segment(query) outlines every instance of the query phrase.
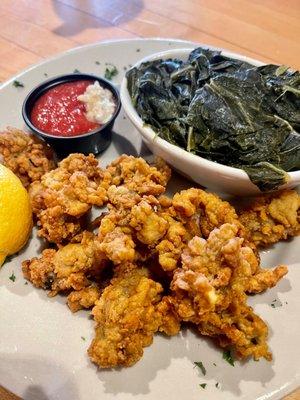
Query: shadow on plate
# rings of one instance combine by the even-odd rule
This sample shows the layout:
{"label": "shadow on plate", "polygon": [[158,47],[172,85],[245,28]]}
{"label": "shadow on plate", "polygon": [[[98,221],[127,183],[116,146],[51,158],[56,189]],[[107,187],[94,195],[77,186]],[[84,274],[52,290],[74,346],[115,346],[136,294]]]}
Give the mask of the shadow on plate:
{"label": "shadow on plate", "polygon": [[[125,393],[129,393],[133,395],[144,395],[151,392],[150,384],[159,373],[162,382],[163,380],[161,373],[168,374],[167,370],[170,365],[177,360],[184,360],[188,359],[190,362],[190,373],[197,377],[199,374],[199,382],[203,381],[208,382],[213,380],[213,387],[217,381],[220,385],[216,390],[216,398],[221,391],[227,391],[237,396],[242,394],[240,386],[241,381],[247,381],[258,382],[264,387],[274,376],[274,372],[272,367],[273,363],[262,360],[258,363],[251,360],[244,362],[235,361],[235,369],[224,360],[222,358],[223,351],[219,348],[209,339],[199,335],[196,331],[186,326],[180,332],[177,343],[174,346],[173,339],[162,335],[157,335],[152,346],[146,348],[142,360],[132,367],[109,370],[99,370],[98,374],[99,380],[103,383],[105,392],[115,395]],[[206,370],[205,379],[199,369],[195,368],[194,362],[202,360]],[[191,378],[191,385],[194,385],[194,378]],[[174,385],[181,384],[176,381]],[[166,375],[166,379],[171,379]],[[211,381],[208,385],[212,385]]]}
{"label": "shadow on plate", "polygon": [[24,400],[51,400],[55,399],[64,400],[79,400],[78,392],[75,378],[71,373],[66,371],[63,367],[53,363],[47,359],[44,359],[40,356],[25,355],[20,359],[18,355],[4,354],[2,352],[0,360],[0,371],[1,381],[10,391],[15,392]]}
{"label": "shadow on plate", "polygon": [[53,32],[59,36],[68,37],[75,35],[87,29],[107,29],[124,24],[136,18],[140,14],[144,7],[143,0],[135,0],[135,2],[130,2],[114,0],[108,1],[95,1],[80,2],[85,5],[82,10],[76,7],[66,5],[56,1],[52,1],[52,5],[55,12],[63,22],[60,26],[54,29]]}

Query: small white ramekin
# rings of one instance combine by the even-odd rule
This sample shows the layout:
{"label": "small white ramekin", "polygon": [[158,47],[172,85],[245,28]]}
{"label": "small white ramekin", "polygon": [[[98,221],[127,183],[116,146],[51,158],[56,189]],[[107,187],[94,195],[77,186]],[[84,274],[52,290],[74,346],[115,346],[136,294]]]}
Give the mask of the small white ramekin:
{"label": "small white ramekin", "polygon": [[[127,80],[124,76],[121,86],[120,96],[122,104],[127,115],[133,124],[141,134],[146,144],[154,154],[161,157],[176,170],[183,175],[212,191],[244,196],[261,193],[257,187],[250,180],[245,171],[214,162],[193,154],[181,148],[176,146],[157,136],[154,130],[145,124],[138,114],[133,106],[127,87]],[[192,49],[175,49],[162,52],[156,53],[139,61],[134,67],[144,62],[159,59],[165,59],[174,58],[186,60]],[[278,189],[291,188],[295,187],[300,184],[300,171],[289,172],[290,181]],[[222,53],[225,56],[244,61],[258,66],[263,64],[262,62],[224,50]],[[214,49],[212,46],[208,48]]]}

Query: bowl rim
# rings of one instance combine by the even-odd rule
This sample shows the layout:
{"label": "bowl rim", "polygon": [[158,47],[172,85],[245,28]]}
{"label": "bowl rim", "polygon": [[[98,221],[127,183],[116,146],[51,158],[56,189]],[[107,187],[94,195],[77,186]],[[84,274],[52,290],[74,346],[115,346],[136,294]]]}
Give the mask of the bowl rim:
{"label": "bowl rim", "polygon": [[[133,124],[140,129],[140,131],[143,137],[148,140],[155,141],[159,147],[174,155],[180,155],[187,159],[195,165],[202,165],[217,173],[221,172],[225,175],[238,178],[253,184],[248,175],[245,171],[239,168],[229,166],[216,162],[208,160],[201,156],[193,154],[188,151],[168,142],[164,139],[159,137],[155,131],[149,126],[147,126],[138,114],[132,103],[127,87],[127,79],[125,75],[121,83],[120,94],[121,102],[124,109]],[[171,49],[151,54],[141,59],[133,65],[131,69],[137,67],[144,62],[153,61],[160,58],[165,59],[184,56],[189,54],[194,49],[190,47],[186,48]],[[264,62],[230,51],[212,46],[201,45],[203,48],[220,51],[224,56],[243,61],[258,66],[266,65]],[[287,172],[291,179],[287,184],[295,180],[300,180],[300,170]],[[197,48],[196,43],[194,48]]]}
{"label": "bowl rim", "polygon": [[[23,101],[22,110],[22,116],[25,123],[29,129],[38,135],[47,138],[61,140],[69,140],[88,137],[98,133],[105,129],[115,120],[119,113],[121,108],[121,100],[119,91],[111,82],[104,78],[93,74],[83,73],[71,73],[54,76],[44,81],[32,88]],[[72,136],[62,136],[50,134],[43,131],[38,128],[32,123],[27,109],[29,101],[34,98],[33,105],[37,99],[49,89],[58,85],[61,84],[78,80],[85,80],[83,79],[98,81],[100,85],[104,83],[105,87],[112,92],[115,100],[116,107],[113,114],[109,120],[98,128],[86,133]]]}

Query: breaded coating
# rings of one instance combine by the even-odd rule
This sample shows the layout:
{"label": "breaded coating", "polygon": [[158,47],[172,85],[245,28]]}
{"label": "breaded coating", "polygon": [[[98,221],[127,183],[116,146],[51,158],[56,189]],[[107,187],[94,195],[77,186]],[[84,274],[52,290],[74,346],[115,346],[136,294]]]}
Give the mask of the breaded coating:
{"label": "breaded coating", "polygon": [[100,290],[97,286],[93,285],[90,286],[85,288],[78,291],[73,291],[68,295],[67,302],[68,306],[73,313],[78,311],[82,309],[88,309],[93,307],[98,299],[100,298]]}
{"label": "breaded coating", "polygon": [[40,182],[34,182],[31,186],[29,190],[33,211],[36,215],[40,227],[39,236],[46,238],[49,242],[53,242],[58,244],[69,240],[81,231],[82,227],[82,217],[91,209],[92,205],[101,206],[105,204],[107,200],[106,192],[110,181],[110,176],[98,166],[98,161],[92,154],[85,156],[82,154],[72,154],[58,164],[58,168],[43,175]]}
{"label": "breaded coating", "polygon": [[172,203],[175,210],[184,220],[187,220],[198,215],[198,221],[202,237],[208,237],[211,231],[215,228],[220,226],[225,223],[233,223],[237,225],[242,229],[242,228],[235,210],[229,203],[221,199],[216,195],[212,193],[209,193],[201,189],[192,188],[184,190],[174,195]]}
{"label": "breaded coating", "polygon": [[27,260],[22,263],[23,276],[30,281],[33,285],[50,291],[48,295],[53,296],[60,292],[75,290],[77,291],[85,288],[91,284],[90,278],[99,275],[106,264],[106,259],[100,250],[98,241],[95,235],[85,232],[80,243],[70,243],[62,247],[57,250],[49,249],[44,250],[40,258],[34,258],[31,260]]}
{"label": "breaded coating", "polygon": [[141,195],[152,195],[156,196],[163,193],[171,175],[171,170],[163,160],[157,159],[156,163],[153,166],[148,164],[144,159],[126,155],[122,155],[111,163],[107,168],[107,171],[111,174],[112,180],[112,184],[118,186],[122,185],[135,192]]}
{"label": "breaded coating", "polygon": [[148,274],[146,268],[134,268],[131,270],[127,271],[119,277],[114,278],[109,286],[104,289],[103,293],[93,309],[92,313],[97,324],[96,329],[96,336],[89,349],[88,353],[92,361],[103,368],[107,368],[119,366],[130,366],[137,362],[142,356],[144,347],[149,346],[152,342],[154,333],[158,331],[161,321],[160,314],[157,310],[157,305],[161,298],[162,286],[147,277]]}
{"label": "breaded coating", "polygon": [[0,132],[0,162],[15,173],[20,179],[26,189],[33,181],[39,181],[44,174],[55,168],[54,155],[50,147],[44,142],[33,135],[15,128],[10,127],[5,130],[7,131]]}
{"label": "breaded coating", "polygon": [[263,247],[300,234],[300,195],[294,190],[285,190],[280,192],[257,197],[252,200],[250,204],[239,212],[239,218],[241,222],[245,227],[247,231],[246,236],[248,240],[253,242],[258,246]]}
{"label": "breaded coating", "polygon": [[[163,195],[171,173],[169,167],[160,159],[153,166],[140,158],[123,155],[102,171],[93,155],[72,154],[61,162],[58,167],[42,176],[40,180],[31,183],[29,193],[42,237],[57,244],[58,249],[45,249],[41,257],[23,262],[24,276],[36,286],[48,290],[51,297],[60,292],[67,295],[67,304],[72,312],[92,308],[96,333],[88,351],[90,359],[101,368],[133,365],[142,357],[144,347],[150,345],[156,332],[175,335],[179,332],[181,321],[193,324],[202,335],[210,336],[222,347],[232,346],[237,356],[243,358],[251,356],[256,360],[263,357],[270,361],[272,357],[267,345],[268,327],[247,303],[247,296],[273,287],[287,272],[287,266],[280,265],[273,269],[261,268],[256,245],[264,245],[299,233],[299,195],[294,191],[285,191],[279,194],[267,195],[255,200],[249,208],[241,211],[239,216],[231,205],[214,194],[195,188],[181,191],[170,198]],[[93,205],[107,205],[107,209],[91,223],[86,226],[84,219]],[[97,235],[83,229],[97,229]]]}
{"label": "breaded coating", "polygon": [[287,272],[287,266],[279,266],[272,270],[260,270],[259,261],[251,248],[243,244],[244,240],[238,236],[238,225],[226,223],[212,231],[207,240],[196,236],[188,244],[182,255],[182,267],[175,271],[171,285],[173,293],[171,300],[181,320],[195,323],[200,333],[211,336],[223,347],[233,346],[238,357],[247,357],[251,355],[256,359],[264,357],[270,361],[271,357],[266,341],[268,332],[266,324],[261,320],[247,304],[247,292],[259,292],[276,284]]}
{"label": "breaded coating", "polygon": [[168,228],[164,236],[161,241],[157,244],[156,249],[158,253],[158,260],[163,270],[168,271],[173,271],[178,265],[179,260],[183,250],[187,244],[189,240],[193,237],[189,231],[188,231],[183,223],[170,216],[167,212],[162,214],[164,219],[168,222]]}
{"label": "breaded coating", "polygon": [[[137,239],[142,243],[147,245],[151,245],[155,244],[164,236],[168,229],[168,221],[161,216],[159,214],[152,205],[148,203],[145,199],[133,207],[131,211],[131,216],[129,224],[135,231]],[[159,204],[157,201],[157,205]]]}

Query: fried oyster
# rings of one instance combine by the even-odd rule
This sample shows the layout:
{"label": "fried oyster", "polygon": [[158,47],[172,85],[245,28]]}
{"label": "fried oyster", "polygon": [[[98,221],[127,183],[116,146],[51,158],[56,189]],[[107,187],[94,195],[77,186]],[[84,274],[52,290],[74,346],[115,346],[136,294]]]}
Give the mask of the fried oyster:
{"label": "fried oyster", "polygon": [[25,188],[29,187],[30,183],[40,180],[43,175],[55,168],[54,155],[50,147],[44,142],[33,135],[15,128],[10,127],[5,130],[7,131],[0,132],[0,162],[13,171],[20,179]]}
{"label": "fried oyster", "polygon": [[53,242],[58,244],[68,241],[82,230],[82,218],[90,210],[93,205],[101,206],[105,204],[107,200],[106,192],[110,182],[110,175],[99,167],[97,159],[92,155],[85,156],[82,154],[72,154],[59,163],[57,168],[43,175],[40,182],[35,182],[31,184],[29,190],[33,211],[37,218],[37,223],[40,228],[39,232],[39,236],[46,238],[49,242]]}
{"label": "fried oyster", "polygon": [[294,190],[285,190],[281,192],[273,194],[268,194],[254,198],[250,202],[245,208],[239,211],[239,219],[246,229],[246,235],[248,239],[252,241],[258,246],[263,247],[300,234],[300,195]]}
{"label": "fried oyster", "polygon": [[[268,327],[246,302],[248,294],[259,293],[275,285],[287,272],[286,266],[280,265],[273,269],[261,268],[256,244],[261,244],[261,239],[256,241],[253,226],[257,226],[260,233],[262,224],[252,224],[253,214],[243,210],[239,215],[231,205],[214,194],[194,188],[182,191],[169,198],[164,195],[171,171],[161,159],[151,165],[141,158],[123,155],[113,162],[104,170],[100,169],[94,157],[74,154],[61,162],[57,169],[45,174],[39,183],[33,183],[30,188],[32,202],[40,227],[40,235],[57,244],[59,249],[45,249],[42,256],[23,263],[24,276],[36,286],[48,290],[51,296],[61,292],[68,295],[67,303],[73,313],[83,308],[91,308],[95,323],[95,337],[89,348],[88,353],[92,361],[102,368],[134,365],[142,356],[144,347],[150,345],[156,332],[175,335],[179,332],[181,323],[189,322],[195,325],[200,334],[210,336],[222,347],[232,347],[238,357],[272,358],[267,343]],[[263,196],[264,209],[271,204],[277,210],[276,219],[280,213],[282,226],[287,219],[293,228],[288,231],[291,235],[297,232],[299,196],[292,191],[285,195]],[[91,225],[98,228],[98,234],[84,231],[80,218],[93,206],[107,204],[107,210]],[[283,219],[282,201],[289,204],[291,218]],[[268,208],[268,221],[275,216]],[[255,220],[262,217],[255,208]],[[283,234],[274,236],[274,240],[285,238]]]}

